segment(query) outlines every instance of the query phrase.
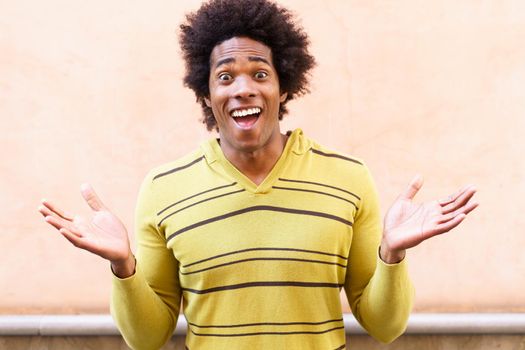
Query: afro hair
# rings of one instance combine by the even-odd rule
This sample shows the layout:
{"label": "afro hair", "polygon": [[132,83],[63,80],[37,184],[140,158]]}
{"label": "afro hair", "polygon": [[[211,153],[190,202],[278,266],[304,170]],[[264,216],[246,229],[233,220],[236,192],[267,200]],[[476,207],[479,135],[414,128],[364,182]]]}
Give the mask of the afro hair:
{"label": "afro hair", "polygon": [[308,73],[315,64],[315,60],[308,52],[309,41],[308,37],[302,28],[296,24],[292,15],[288,10],[268,0],[211,0],[200,7],[197,11],[186,16],[186,22],[180,26],[180,43],[186,66],[184,85],[193,90],[202,107],[204,116],[203,121],[209,131],[217,128],[217,124],[211,108],[206,105],[204,98],[209,96],[210,55],[215,46],[230,38],[244,36],[263,43],[271,49],[273,59],[273,63],[278,75],[281,92],[287,94],[286,100],[280,105],[279,116],[280,121],[287,112],[285,104],[289,101],[308,92]]}

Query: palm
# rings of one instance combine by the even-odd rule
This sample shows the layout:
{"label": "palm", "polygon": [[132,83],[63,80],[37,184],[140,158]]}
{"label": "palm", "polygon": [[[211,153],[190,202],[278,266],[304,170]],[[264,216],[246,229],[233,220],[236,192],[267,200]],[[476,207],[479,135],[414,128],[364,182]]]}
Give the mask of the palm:
{"label": "palm", "polygon": [[395,250],[412,248],[417,245],[427,238],[432,236],[437,228],[441,214],[441,208],[437,202],[430,202],[421,204],[417,204],[405,199],[399,199],[393,205],[385,217],[384,227],[386,232],[391,232],[391,243],[390,247]]}
{"label": "palm", "polygon": [[468,186],[462,190],[442,201],[431,201],[423,203],[414,203],[413,198],[422,185],[422,180],[417,176],[412,182],[409,187],[394,203],[385,216],[384,225],[384,239],[391,250],[400,251],[414,247],[430,237],[447,232],[457,226],[464,219],[466,215],[475,208],[478,204],[470,200],[475,192],[474,187]]}
{"label": "palm", "polygon": [[94,213],[89,220],[81,216],[75,216],[71,224],[71,231],[79,234],[82,238],[85,245],[84,249],[88,250],[109,260],[119,260],[125,258],[128,251],[129,244],[126,229],[120,220],[110,212],[106,210],[101,210]]}
{"label": "palm", "polygon": [[45,216],[46,221],[60,231],[64,237],[70,241],[73,245],[91,252],[111,261],[123,261],[127,259],[130,253],[129,242],[126,228],[121,221],[104,206],[94,191],[90,186],[84,186],[81,192],[84,198],[92,210],[92,215],[88,218],[78,215],[72,216],[59,209],[48,201],[43,201],[43,205],[39,209],[40,213]]}

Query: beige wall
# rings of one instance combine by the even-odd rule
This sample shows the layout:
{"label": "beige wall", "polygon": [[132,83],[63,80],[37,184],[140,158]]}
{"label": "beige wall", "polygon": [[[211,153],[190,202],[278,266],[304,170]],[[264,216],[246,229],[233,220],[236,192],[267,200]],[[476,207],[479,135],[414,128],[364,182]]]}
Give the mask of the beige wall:
{"label": "beige wall", "polygon": [[[290,116],[283,122],[283,129],[302,127],[308,135],[326,145],[365,159],[375,175],[384,211],[416,171],[425,175],[426,183],[418,198],[424,200],[448,194],[465,183],[474,182],[479,188],[480,208],[456,231],[423,244],[409,252],[410,270],[417,289],[416,311],[525,311],[525,232],[525,164],[523,160],[525,122],[525,2],[518,0],[484,1],[343,1],[286,0],[281,2],[297,12],[312,39],[312,50],[319,63],[312,76],[312,94],[292,103]],[[43,2],[22,0],[0,2],[0,143],[1,154],[0,211],[0,313],[107,312],[110,282],[107,262],[77,250],[44,223],[35,209],[44,196],[75,212],[88,213],[77,191],[81,182],[90,181],[103,199],[131,227],[136,192],[143,175],[153,166],[173,159],[195,148],[208,134],[199,122],[200,112],[191,92],[181,86],[183,70],[175,34],[185,12],[197,8],[201,1],[104,1],[52,0]]]}

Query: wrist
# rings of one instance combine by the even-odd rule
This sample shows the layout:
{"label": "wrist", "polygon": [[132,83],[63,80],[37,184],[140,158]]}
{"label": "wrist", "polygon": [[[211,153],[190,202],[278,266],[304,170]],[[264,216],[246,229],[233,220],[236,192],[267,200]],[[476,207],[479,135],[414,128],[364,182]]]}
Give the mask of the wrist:
{"label": "wrist", "polygon": [[405,258],[406,254],[406,250],[394,250],[390,249],[386,243],[382,242],[380,247],[379,250],[379,256],[382,261],[388,264],[395,264],[400,262]]}
{"label": "wrist", "polygon": [[130,252],[127,259],[123,260],[115,261],[111,261],[111,269],[114,275],[119,278],[126,278],[131,276],[135,273],[136,261],[135,256]]}

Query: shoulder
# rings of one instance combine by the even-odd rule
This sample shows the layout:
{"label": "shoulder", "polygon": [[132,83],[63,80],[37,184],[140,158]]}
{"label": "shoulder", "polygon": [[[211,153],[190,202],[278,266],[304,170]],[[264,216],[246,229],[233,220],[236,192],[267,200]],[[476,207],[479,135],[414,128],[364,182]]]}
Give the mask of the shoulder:
{"label": "shoulder", "polygon": [[291,141],[293,144],[291,149],[294,154],[304,156],[308,159],[327,165],[354,167],[362,167],[364,164],[361,159],[341,152],[330,149],[321,145],[315,141],[304,135],[303,131],[301,129],[297,129],[292,132],[287,133],[290,137]]}
{"label": "shoulder", "polygon": [[150,189],[162,187],[170,187],[176,184],[181,184],[186,182],[190,179],[194,179],[202,163],[205,163],[204,156],[200,149],[197,149],[175,160],[156,166],[147,172],[144,178],[141,186],[143,189],[150,188]]}
{"label": "shoulder", "polygon": [[139,192],[139,197],[142,202],[150,202],[151,205],[156,206],[178,193],[184,192],[184,188],[188,188],[194,186],[199,180],[202,169],[206,162],[201,149],[197,149],[175,160],[154,167],[144,176]]}
{"label": "shoulder", "polygon": [[324,146],[312,140],[307,141],[308,147],[304,149],[304,158],[309,164],[310,177],[315,178],[320,182],[331,184],[349,191],[356,195],[359,199],[366,197],[373,191],[374,185],[373,178],[365,161],[361,158],[348,153],[338,151]]}
{"label": "shoulder", "polygon": [[354,176],[363,175],[369,171],[364,160],[351,154],[326,147],[312,140],[309,140],[305,143],[309,146],[305,149],[306,155],[321,172],[336,173],[346,176]]}
{"label": "shoulder", "polygon": [[170,162],[165,163],[155,167],[149,171],[147,176],[154,182],[168,179],[172,177],[177,177],[185,173],[192,172],[194,167],[198,167],[200,163],[204,161],[204,155],[200,149],[197,149],[192,152],[182,157]]}
{"label": "shoulder", "polygon": [[363,160],[357,157],[341,152],[332,150],[319,144],[315,141],[311,141],[310,144],[311,146],[309,150],[312,154],[325,161],[335,164],[343,164],[349,167],[353,167],[357,168],[365,166]]}

